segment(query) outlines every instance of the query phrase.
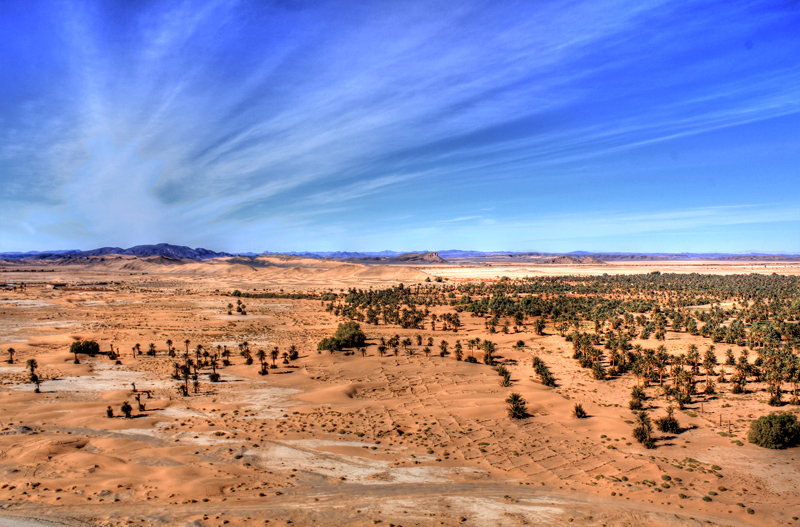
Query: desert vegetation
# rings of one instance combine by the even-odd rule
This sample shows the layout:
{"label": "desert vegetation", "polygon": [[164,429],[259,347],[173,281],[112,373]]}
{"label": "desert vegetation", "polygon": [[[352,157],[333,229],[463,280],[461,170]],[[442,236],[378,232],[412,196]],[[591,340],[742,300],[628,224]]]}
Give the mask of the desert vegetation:
{"label": "desert vegetation", "polygon": [[[217,279],[137,276],[97,289],[70,282],[72,289],[54,290],[35,284],[6,294],[5,305],[32,305],[28,310],[5,307],[8,350],[4,380],[5,449],[42,483],[34,489],[14,472],[0,497],[35,509],[38,503],[122,507],[135,500],[188,507],[201,496],[220,514],[236,499],[276,513],[288,494],[325,489],[342,502],[355,503],[348,485],[399,484],[406,478],[433,487],[447,481],[497,490],[500,503],[513,504],[537,486],[564,500],[577,491],[591,506],[562,514],[602,517],[611,524],[623,517],[628,498],[667,515],[722,517],[756,525],[789,518],[784,497],[771,492],[758,474],[772,456],[790,465],[797,449],[799,284],[797,277],[776,275],[654,274],[500,278],[492,280],[415,280],[409,285],[383,282],[312,287],[300,280],[293,289],[228,278],[224,288]],[[185,486],[165,475],[147,479],[147,470],[127,470],[154,462],[141,449],[115,443],[123,433],[135,443],[155,442],[169,464],[193,471]],[[69,448],[50,446],[49,460],[34,453],[43,445],[56,445],[77,428],[85,435],[80,450],[97,468],[87,476]],[[464,507],[455,519],[443,513],[441,521],[477,522]],[[282,518],[311,524],[311,513],[294,512]],[[396,517],[372,509],[370,521]],[[39,322],[54,325],[52,330],[37,334]],[[230,521],[248,526],[243,515]]]}

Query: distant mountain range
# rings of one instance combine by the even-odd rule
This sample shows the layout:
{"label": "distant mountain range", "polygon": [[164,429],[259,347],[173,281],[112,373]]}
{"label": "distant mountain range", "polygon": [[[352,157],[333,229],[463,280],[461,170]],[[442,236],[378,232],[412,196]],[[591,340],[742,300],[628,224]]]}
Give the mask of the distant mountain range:
{"label": "distant mountain range", "polygon": [[140,256],[140,257],[159,256],[177,259],[205,260],[219,257],[273,255],[282,254],[303,257],[339,259],[366,263],[373,262],[441,263],[451,260],[474,258],[501,259],[507,258],[524,260],[529,259],[538,263],[599,263],[612,261],[713,259],[718,260],[796,260],[800,255],[753,253],[742,254],[716,253],[635,253],[574,251],[567,253],[524,252],[502,251],[489,252],[462,250],[422,251],[401,252],[388,250],[376,252],[350,252],[346,251],[292,252],[231,253],[160,243],[153,245],[139,245],[125,249],[118,247],[105,247],[86,251],[76,250],[65,250],[18,252],[8,252],[0,253],[0,259],[11,260],[31,259],[36,260],[55,260],[63,258],[102,256],[112,254]]}
{"label": "distant mountain range", "polygon": [[8,260],[32,259],[41,260],[53,260],[68,257],[83,257],[102,256],[111,254],[141,256],[161,256],[178,259],[202,260],[220,257],[234,256],[233,254],[214,251],[202,248],[193,249],[189,247],[161,243],[153,245],[140,245],[125,249],[118,247],[105,247],[86,251],[74,250],[65,250],[40,252],[36,251],[28,252],[16,252],[0,253],[0,258]]}

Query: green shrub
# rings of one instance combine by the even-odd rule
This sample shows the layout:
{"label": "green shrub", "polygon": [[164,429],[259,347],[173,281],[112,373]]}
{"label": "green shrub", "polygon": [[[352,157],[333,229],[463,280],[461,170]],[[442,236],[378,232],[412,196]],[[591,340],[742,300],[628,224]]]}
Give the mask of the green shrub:
{"label": "green shrub", "polygon": [[580,403],[575,403],[573,413],[574,416],[579,419],[587,418],[587,414]]}
{"label": "green shrub", "polygon": [[783,449],[797,445],[800,441],[800,426],[795,415],[781,412],[776,412],[760,418],[752,422],[748,434],[748,441],[761,447],[775,449]]}
{"label": "green shrub", "polygon": [[360,328],[359,324],[350,320],[349,322],[340,323],[333,337],[338,340],[342,348],[350,348],[365,346],[366,336]]}
{"label": "green shrub", "polygon": [[666,433],[677,434],[681,432],[682,430],[677,420],[674,416],[674,410],[671,406],[668,410],[668,415],[664,417],[660,418],[655,421],[656,427],[662,432]]}

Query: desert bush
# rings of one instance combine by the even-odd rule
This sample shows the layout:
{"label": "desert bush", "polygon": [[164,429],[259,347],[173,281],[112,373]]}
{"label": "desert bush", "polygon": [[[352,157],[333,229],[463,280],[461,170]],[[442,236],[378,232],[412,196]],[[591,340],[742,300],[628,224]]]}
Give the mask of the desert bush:
{"label": "desert bush", "polygon": [[763,416],[751,423],[748,433],[748,441],[761,447],[773,449],[783,449],[795,446],[800,442],[800,425],[795,415],[783,412],[774,412],[766,416]]}
{"label": "desert bush", "polygon": [[629,409],[633,411],[637,411],[642,410],[643,406],[642,401],[639,399],[634,399],[636,398],[629,400]]}
{"label": "desert bush", "polygon": [[666,433],[677,434],[681,432],[682,430],[677,420],[674,416],[674,408],[670,407],[667,409],[668,415],[664,417],[660,418],[655,421],[656,426],[659,431]]}
{"label": "desert bush", "polygon": [[582,419],[587,417],[587,414],[580,403],[575,403],[573,411],[573,414],[575,418]]}
{"label": "desert bush", "polygon": [[348,322],[340,323],[333,337],[327,337],[322,339],[318,344],[318,350],[339,351],[345,348],[356,348],[364,346],[366,341],[366,336],[360,328],[359,324],[349,320]]}

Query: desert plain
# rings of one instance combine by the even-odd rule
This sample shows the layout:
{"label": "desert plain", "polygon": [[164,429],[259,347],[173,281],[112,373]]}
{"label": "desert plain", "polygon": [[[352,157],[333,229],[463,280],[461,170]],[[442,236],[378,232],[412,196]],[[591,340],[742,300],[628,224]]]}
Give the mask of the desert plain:
{"label": "desert plain", "polygon": [[[799,412],[790,402],[792,383],[782,383],[784,405],[772,408],[763,379],[750,379],[743,394],[732,394],[730,379],[705,394],[706,369],[700,368],[690,402],[673,411],[682,431],[670,434],[651,429],[656,448],[646,448],[633,437],[636,416],[629,407],[634,386],[644,389],[643,407],[655,421],[675,403],[661,394],[661,382],[624,371],[598,378],[574,358],[575,348],[566,336],[572,332],[598,335],[604,369],[616,368],[604,343],[631,329],[630,353],[661,346],[673,358],[692,347],[717,355],[713,378],[735,375],[725,353],[758,355],[749,342],[726,343],[667,324],[661,339],[641,338],[642,325],[653,320],[653,310],[599,321],[538,315],[516,320],[507,316],[459,310],[497,287],[560,279],[559,288],[507,295],[515,302],[528,295],[548,302],[560,295],[574,299],[592,294],[564,288],[572,276],[730,276],[797,279],[800,263],[773,261],[616,262],[599,265],[536,265],[504,261],[406,265],[373,265],[294,257],[223,258],[201,262],[124,256],[77,261],[0,263],[0,353],[13,348],[13,362],[0,362],[0,525],[143,525],[232,526],[337,525],[378,526],[599,525],[798,525],[800,513],[800,449],[772,450],[747,442],[749,423],[773,411]],[[318,349],[319,342],[353,317],[349,293],[398,290],[400,284],[417,305],[398,304],[396,312],[426,310],[414,327],[403,327],[396,319],[377,317],[377,324],[355,317],[367,340],[363,346],[331,351]],[[662,308],[682,298],[666,289],[599,292],[606,299],[658,302]],[[672,306],[686,314],[752,309],[757,298],[729,297],[708,304]],[[521,419],[508,416],[506,398],[516,392],[528,403]],[[72,343],[96,341],[100,353],[72,355]],[[555,386],[547,386],[532,365],[536,357],[551,371]],[[486,364],[480,342],[493,342],[493,364]],[[587,412],[584,419],[573,416],[576,402]],[[33,358],[40,391],[29,377]],[[501,385],[498,365],[508,373],[507,386]],[[127,401],[133,409],[126,419],[120,407]],[[464,356],[455,357],[457,340]]]}

